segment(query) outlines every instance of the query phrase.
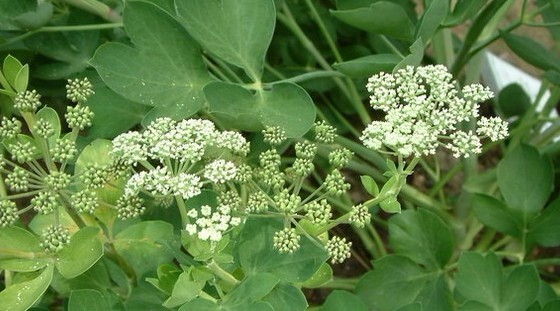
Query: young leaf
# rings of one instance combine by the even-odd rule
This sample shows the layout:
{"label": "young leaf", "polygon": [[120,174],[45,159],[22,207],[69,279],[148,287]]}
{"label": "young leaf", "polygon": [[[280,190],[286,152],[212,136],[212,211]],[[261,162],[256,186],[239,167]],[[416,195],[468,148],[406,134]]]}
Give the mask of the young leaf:
{"label": "young leaf", "polygon": [[[14,57],[10,55],[9,55],[7,56],[6,56],[3,62],[2,71],[3,74],[8,83],[13,87],[16,83],[15,83],[18,73],[22,70],[23,66],[19,60]],[[15,90],[18,91],[20,90]]]}
{"label": "young leaf", "polygon": [[376,34],[385,35],[394,37],[398,39],[409,40],[413,38],[414,27],[412,22],[403,7],[395,3],[387,1],[379,1],[372,4],[368,7],[364,7],[348,10],[330,11],[334,16],[344,22],[354,27]]}
{"label": "young leaf", "polygon": [[393,69],[393,73],[408,66],[418,66],[421,64],[424,54],[424,44],[422,38],[418,38],[410,47],[409,49],[411,53],[398,63]]}
{"label": "young leaf", "polygon": [[447,15],[449,11],[449,0],[431,0],[429,4],[422,16],[416,28],[416,38],[421,38],[424,43],[428,42],[438,29],[440,25]]}
{"label": "young leaf", "polygon": [[[192,280],[191,273],[186,271],[180,274],[173,288],[171,295],[163,304],[164,307],[169,308],[174,308],[190,301],[198,296],[206,284],[206,282],[202,281],[196,281]],[[159,273],[159,267],[158,270]]]}
{"label": "young leaf", "polygon": [[85,272],[99,260],[103,254],[103,246],[99,236],[99,228],[93,227],[85,227],[73,234],[68,245],[67,245],[56,255],[57,259],[55,262],[56,267],[60,274],[66,278],[73,278]]}
{"label": "young leaf", "polygon": [[175,1],[179,21],[189,32],[206,50],[230,63],[242,68],[253,81],[260,81],[264,64],[264,58],[272,37],[275,25],[276,13],[273,0],[224,0],[218,1],[196,0]]}
{"label": "young leaf", "polygon": [[371,196],[376,197],[379,195],[379,189],[376,182],[375,181],[371,176],[365,175],[361,175],[363,176],[360,176],[361,181],[364,188]]}
{"label": "young leaf", "polygon": [[353,78],[366,78],[371,76],[380,72],[392,72],[393,68],[403,59],[396,54],[377,54],[362,57],[348,61],[333,64],[333,67],[337,70]]}
{"label": "young leaf", "polygon": [[417,263],[424,266],[428,269],[436,270],[444,267],[447,263],[453,253],[455,242],[454,234],[449,226],[445,223],[435,214],[425,209],[420,209],[416,211],[406,211],[389,219],[389,236],[390,242],[395,252],[408,257]]}
{"label": "young leaf", "polygon": [[124,97],[147,105],[161,107],[173,107],[176,114],[167,117],[180,118],[187,117],[197,112],[202,106],[205,100],[202,91],[203,86],[211,80],[203,62],[200,52],[194,41],[182,27],[170,16],[155,5],[143,2],[127,2],[124,13],[124,21],[125,29],[136,47],[132,47],[119,43],[109,43],[102,46],[97,50],[91,62],[105,83],[113,90]]}
{"label": "young leaf", "polygon": [[554,169],[550,160],[547,156],[539,154],[537,149],[528,145],[520,145],[506,155],[500,162],[498,166],[498,182],[500,190],[508,206],[509,207],[527,213],[539,212],[544,206],[549,197],[553,187],[554,173]]}
{"label": "young leaf", "polygon": [[2,307],[8,307],[4,310],[27,310],[37,301],[38,301],[43,294],[48,288],[52,280],[54,270],[53,265],[48,265],[36,278],[18,283],[12,285],[0,292],[0,302],[2,302]]}

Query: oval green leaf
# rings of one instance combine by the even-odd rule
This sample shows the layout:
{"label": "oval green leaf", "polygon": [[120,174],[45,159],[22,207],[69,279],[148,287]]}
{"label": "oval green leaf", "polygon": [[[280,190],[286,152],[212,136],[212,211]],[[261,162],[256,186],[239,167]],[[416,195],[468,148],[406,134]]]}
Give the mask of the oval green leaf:
{"label": "oval green leaf", "polygon": [[260,80],[264,64],[264,59],[275,28],[276,13],[273,0],[184,0],[175,2],[177,11],[178,19],[194,38],[208,51],[230,63],[244,69],[248,76],[255,82]]}
{"label": "oval green leaf", "polygon": [[99,236],[99,228],[93,227],[85,227],[73,234],[68,245],[67,245],[57,254],[55,264],[60,274],[66,278],[73,278],[85,272],[97,262],[103,256],[103,245]]}
{"label": "oval green leaf", "polygon": [[206,69],[197,45],[185,30],[172,17],[155,5],[144,2],[127,2],[124,13],[124,24],[127,32],[135,46],[131,47],[120,43],[109,43],[102,46],[97,50],[91,62],[103,80],[112,90],[126,98],[152,106],[175,106],[177,115],[167,116],[174,118],[184,118],[196,113],[202,106],[204,102],[202,91],[203,86],[210,81],[210,77]]}

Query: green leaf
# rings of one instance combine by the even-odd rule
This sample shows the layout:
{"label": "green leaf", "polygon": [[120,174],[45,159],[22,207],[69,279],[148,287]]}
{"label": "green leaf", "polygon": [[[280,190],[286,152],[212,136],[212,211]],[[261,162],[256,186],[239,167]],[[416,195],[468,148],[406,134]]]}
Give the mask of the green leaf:
{"label": "green leaf", "polygon": [[371,176],[365,175],[361,175],[363,176],[360,176],[361,181],[364,188],[371,196],[376,197],[379,195],[379,189],[376,182],[375,181]]}
{"label": "green leaf", "polygon": [[46,257],[39,257],[44,254],[44,250],[40,245],[40,240],[30,232],[20,227],[12,226],[0,229],[0,269],[25,272],[29,272],[38,270],[44,267],[50,262],[50,258]]}
{"label": "green leaf", "polygon": [[16,138],[6,139],[2,142],[8,152],[13,155],[14,155],[13,150],[13,146],[18,142],[25,144],[29,142],[30,146],[35,146],[34,151],[35,151],[32,156],[35,160],[41,157],[41,153],[40,148],[39,148],[35,139],[27,135],[22,134],[18,134]]}
{"label": "green leaf", "polygon": [[553,69],[560,70],[559,60],[555,55],[538,42],[528,37],[516,35],[508,32],[501,32],[501,36],[511,50],[528,63],[538,68],[545,70]]}
{"label": "green leaf", "polygon": [[[198,281],[192,280],[191,272],[185,271],[179,275],[178,279],[173,288],[171,295],[162,305],[168,308],[172,308],[177,307],[199,296],[199,295],[206,284],[206,282],[202,281]],[[159,267],[158,270],[159,273]]]}
{"label": "green leaf", "polygon": [[49,2],[41,2],[43,3],[38,3],[37,8],[33,11],[29,11],[17,16],[18,17],[13,18],[12,23],[18,25],[20,28],[28,30],[34,30],[39,28],[43,26],[49,22],[53,14],[53,4]]}
{"label": "green leaf", "polygon": [[391,197],[386,199],[379,203],[380,208],[385,212],[390,213],[401,213],[401,205],[399,201],[398,201],[396,197]]}
{"label": "green leaf", "polygon": [[[110,140],[97,139],[84,148],[78,157],[75,164],[74,175],[80,175],[90,166],[105,167],[111,163],[111,157],[109,154],[112,148],[112,144]],[[96,190],[99,199],[104,202],[115,205],[123,190],[120,186],[124,186],[124,180],[110,180],[110,183],[101,188]],[[115,209],[103,204],[98,207],[94,212],[95,216],[101,220],[106,225],[111,226],[117,217]],[[77,183],[78,190],[87,187],[80,182]]]}
{"label": "green leaf", "polygon": [[301,246],[297,251],[291,254],[280,254],[273,246],[273,237],[275,232],[283,228],[283,222],[271,219],[253,219],[249,218],[245,224],[239,239],[238,250],[240,263],[246,273],[249,275],[267,272],[275,275],[286,282],[304,282],[314,275],[328,257],[327,252],[322,248],[302,235],[300,242]]}
{"label": "green leaf", "polygon": [[522,234],[523,223],[521,214],[509,208],[502,202],[493,197],[482,194],[473,194],[473,206],[476,217],[485,225],[499,232],[510,235],[516,238],[520,238]]}
{"label": "green leaf", "polygon": [[449,226],[435,214],[425,209],[420,209],[416,211],[411,210],[405,211],[402,214],[391,217],[388,224],[390,242],[395,252],[408,257],[417,263],[426,267],[429,269],[436,270],[445,266],[453,253],[455,242],[454,234]]}
{"label": "green leaf", "polygon": [[298,285],[305,288],[319,288],[333,280],[333,271],[331,267],[328,263],[324,263],[314,275],[310,278],[304,282]]}
{"label": "green leaf", "polygon": [[264,59],[274,31],[276,17],[274,4],[272,0],[188,0],[184,1],[175,1],[178,19],[189,32],[206,50],[228,62],[244,69],[248,76],[255,82],[260,81],[264,64]]}
{"label": "green leaf", "polygon": [[157,278],[147,278],[146,280],[160,290],[170,296],[179,277],[183,272],[175,266],[168,263],[164,263],[158,267],[157,272]]}
{"label": "green leaf", "polygon": [[479,302],[470,300],[472,301],[468,301],[459,307],[458,310],[463,311],[494,311],[497,309],[488,306]]}
{"label": "green leaf", "polygon": [[91,62],[105,83],[113,90],[124,97],[134,101],[152,106],[163,107],[174,107],[174,114],[167,117],[178,118],[184,118],[190,116],[199,111],[205,101],[202,92],[204,85],[210,81],[210,77],[203,63],[199,49],[193,40],[188,34],[172,17],[155,5],[143,2],[127,2],[124,13],[124,21],[125,29],[136,47],[132,47],[119,43],[109,43],[102,46],[97,50]]}
{"label": "green leaf", "polygon": [[279,281],[278,277],[269,273],[257,273],[259,274],[250,275],[229,294],[225,300],[224,306],[233,310],[238,306],[245,304],[248,304],[259,301],[264,297],[268,295],[278,283]]}
{"label": "green leaf", "polygon": [[[9,55],[4,58],[4,62],[2,64],[2,72],[4,75],[4,77],[12,87],[14,87],[16,83],[15,82],[19,72],[20,72],[23,67],[23,64],[16,58],[11,55]],[[17,90],[15,90],[19,92],[21,91]]]}
{"label": "green leaf", "polygon": [[398,39],[409,40],[413,38],[414,26],[403,7],[397,4],[387,1],[379,1],[372,4],[368,7],[364,7],[347,10],[330,11],[334,16],[344,22],[356,28],[376,34],[391,36]]}
{"label": "green leaf", "polygon": [[403,59],[396,54],[376,54],[362,57],[348,61],[333,64],[335,69],[352,78],[366,78],[371,76],[380,72],[392,72],[393,68]]}
{"label": "green leaf", "polygon": [[[38,111],[36,115],[37,120],[41,119],[49,123],[53,130],[53,135],[47,138],[50,146],[54,146],[61,133],[61,123],[57,112],[53,109],[49,107],[45,106]],[[35,131],[35,129],[32,130]]]}
{"label": "green leaf", "polygon": [[443,21],[449,13],[449,0],[432,0],[424,12],[416,27],[416,34],[415,38],[421,38],[424,43],[428,42],[433,36]]}
{"label": "green leaf", "polygon": [[519,84],[515,83],[507,86],[500,91],[497,104],[503,116],[507,118],[515,116],[521,116],[528,110],[531,105],[531,101],[527,93],[523,90]]}
{"label": "green leaf", "polygon": [[13,84],[14,88],[17,92],[22,93],[26,91],[28,85],[29,77],[29,66],[26,64],[21,68],[16,77]]}
{"label": "green leaf", "polygon": [[27,310],[40,299],[43,294],[48,288],[52,280],[54,270],[52,265],[48,265],[39,275],[39,276],[31,280],[18,283],[12,285],[0,292],[0,302],[2,302],[2,307],[7,308],[4,310]]}
{"label": "green leaf", "polygon": [[343,310],[364,311],[368,310],[367,306],[355,295],[347,291],[339,290],[334,290],[327,298],[325,302],[319,311],[336,311]]}
{"label": "green leaf", "polygon": [[93,266],[103,255],[103,245],[99,236],[99,228],[95,227],[85,227],[73,234],[68,245],[67,245],[56,255],[57,259],[55,262],[56,267],[60,274],[66,278],[73,278],[83,273]]}
{"label": "green leaf", "polygon": [[20,30],[20,26],[13,22],[13,19],[20,15],[36,10],[37,6],[37,2],[28,0],[24,1],[13,1],[5,0],[0,2],[0,30],[9,31]]}
{"label": "green leaf", "polygon": [[417,302],[415,303],[408,304],[395,310],[396,311],[423,311],[422,304]]}
{"label": "green leaf", "polygon": [[90,289],[81,289],[79,290],[73,290],[70,295],[68,303],[68,311],[102,311],[111,310],[110,306],[102,293],[96,290]]}
{"label": "green leaf", "polygon": [[437,277],[438,272],[427,272],[410,259],[400,255],[388,255],[375,261],[373,270],[363,275],[356,287],[356,293],[367,305],[370,310],[393,310],[415,301],[416,297],[419,295],[427,281]]}
{"label": "green leaf", "polygon": [[394,73],[399,70],[407,67],[408,66],[413,66],[415,67],[420,65],[422,61],[424,54],[424,44],[422,38],[418,38],[410,47],[409,49],[411,53],[407,56],[394,67],[393,72]]}
{"label": "green leaf", "polygon": [[535,220],[530,223],[527,239],[530,244],[535,243],[547,247],[554,247],[560,245],[560,199],[557,199],[547,206],[539,216],[535,218]]}
{"label": "green leaf", "polygon": [[290,284],[284,283],[279,283],[267,296],[263,298],[263,301],[271,305],[274,311],[302,311],[306,310],[308,305],[306,298],[301,289],[294,286]]}
{"label": "green leaf", "polygon": [[[70,76],[83,71],[89,66],[88,62],[100,42],[100,38],[99,31],[93,30],[88,31],[50,32],[39,33],[25,39],[24,42],[28,48],[53,60],[53,62],[43,64],[33,69],[33,75],[41,79],[50,80],[56,80],[70,77]],[[70,15],[72,21],[82,24],[90,20],[85,16],[78,16]]]}
{"label": "green leaf", "polygon": [[[221,309],[217,304],[206,299],[201,298],[197,298],[183,305],[178,311],[189,311],[193,310],[200,311],[217,311]],[[268,310],[264,310],[262,311],[266,311]]]}
{"label": "green leaf", "polygon": [[437,278],[427,281],[422,290],[418,295],[415,301],[420,303],[423,310],[453,310],[454,300],[451,291],[449,287],[447,278],[443,275],[439,275]]}
{"label": "green leaf", "polygon": [[105,138],[109,139],[127,131],[134,126],[140,123],[150,110],[150,106],[143,105],[119,95],[106,86],[96,74],[94,77],[90,77],[95,94],[88,99],[87,104],[95,114],[93,125],[88,129],[88,137],[93,138]]}
{"label": "green leaf", "polygon": [[502,266],[497,256],[493,253],[489,253],[484,256],[482,254],[474,252],[465,252],[460,257],[458,263],[458,271],[455,277],[456,285],[456,290],[461,296],[467,300],[473,300],[493,308],[499,307],[502,287]]}
{"label": "green leaf", "polygon": [[261,130],[265,126],[278,126],[284,129],[289,138],[300,137],[308,131],[314,123],[316,112],[315,107],[310,97],[301,87],[291,83],[284,83],[276,84],[269,90],[257,90],[253,93],[241,86],[222,82],[214,82],[207,85],[203,90],[209,103],[209,113],[230,126],[239,129],[253,131]]}
{"label": "green leaf", "polygon": [[502,295],[501,297],[500,310],[526,310],[536,301],[540,286],[540,280],[539,275],[536,269],[533,265],[520,265],[510,272],[503,284]]}
{"label": "green leaf", "polygon": [[453,10],[452,14],[448,15],[443,24],[444,27],[450,27],[458,25],[475,16],[479,11],[486,3],[486,0],[458,0]]}
{"label": "green leaf", "polygon": [[118,253],[128,261],[134,269],[139,277],[149,271],[156,270],[159,265],[171,261],[173,257],[173,254],[166,244],[174,239],[172,225],[162,221],[145,221],[140,223],[133,225],[120,232],[114,239],[114,245]]}
{"label": "green leaf", "polygon": [[554,172],[553,166],[549,158],[545,155],[540,155],[536,148],[526,145],[520,145],[506,155],[500,162],[498,166],[498,182],[500,190],[506,202],[509,207],[527,213],[538,212],[543,208],[553,188]]}

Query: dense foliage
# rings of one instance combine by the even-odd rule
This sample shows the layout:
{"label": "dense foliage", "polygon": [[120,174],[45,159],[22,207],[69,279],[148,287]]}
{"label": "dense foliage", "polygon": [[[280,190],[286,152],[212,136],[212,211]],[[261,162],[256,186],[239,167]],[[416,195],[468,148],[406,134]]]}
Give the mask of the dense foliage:
{"label": "dense foliage", "polygon": [[[560,205],[557,182],[560,122],[555,112],[560,95],[560,66],[555,53],[533,39],[514,32],[521,27],[532,27],[559,39],[560,1],[450,0],[137,0],[0,0],[0,265],[0,310],[443,310],[559,310]],[[486,47],[503,40],[511,52],[539,70],[542,86],[534,99],[517,83],[493,91],[481,81],[481,60]],[[515,6],[521,15],[506,21],[507,12]]]}

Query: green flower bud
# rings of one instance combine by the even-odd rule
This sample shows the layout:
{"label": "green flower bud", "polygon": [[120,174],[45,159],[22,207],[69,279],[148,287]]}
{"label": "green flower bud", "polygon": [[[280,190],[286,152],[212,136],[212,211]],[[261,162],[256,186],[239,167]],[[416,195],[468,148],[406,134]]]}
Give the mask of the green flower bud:
{"label": "green flower bud", "polygon": [[333,143],[336,137],[336,130],[333,126],[329,125],[324,121],[320,121],[315,123],[315,138],[318,142],[322,143],[326,143],[328,144]]}
{"label": "green flower bud", "polygon": [[317,151],[317,145],[308,141],[302,141],[304,142],[300,142],[296,143],[295,147],[296,155],[298,158],[302,158],[311,160],[314,158]]}
{"label": "green flower bud", "polygon": [[17,221],[18,217],[18,210],[15,203],[11,201],[7,200],[0,200],[0,228],[4,228],[12,225]]}
{"label": "green flower bud", "polygon": [[29,91],[28,90],[23,93],[18,93],[14,99],[14,107],[22,112],[35,112],[41,105],[40,99],[41,97],[35,90]]}
{"label": "green flower bud", "polygon": [[16,166],[11,173],[7,174],[5,181],[11,191],[18,192],[23,192],[28,190],[29,186],[29,176],[28,171],[18,166]]}
{"label": "green flower bud", "polygon": [[73,80],[69,79],[66,81],[68,82],[66,86],[67,92],[67,98],[77,103],[83,103],[87,101],[87,99],[95,93],[92,88],[92,84],[90,82],[87,77],[83,79],[77,79],[77,78]]}
{"label": "green flower bud", "polygon": [[77,128],[81,130],[86,129],[84,128],[92,126],[92,121],[94,114],[88,106],[84,106],[79,104],[74,107],[70,106],[67,107],[67,112],[65,115],[66,121],[70,128]]}
{"label": "green flower bud", "polygon": [[344,178],[339,170],[334,170],[325,178],[325,182],[326,188],[328,193],[335,196],[340,196],[350,189],[350,184],[346,183]]}
{"label": "green flower bud", "polygon": [[69,230],[65,228],[60,225],[51,225],[44,230],[42,234],[42,239],[41,246],[44,247],[46,252],[54,253],[58,252],[63,249],[65,245],[67,245],[70,241],[71,236]]}
{"label": "green flower bud", "polygon": [[333,236],[326,244],[326,249],[330,256],[332,264],[341,263],[345,260],[351,256],[351,250],[352,242],[347,242],[345,238],[341,238],[337,236]]}
{"label": "green flower bud", "polygon": [[31,204],[34,210],[44,215],[52,213],[59,204],[58,201],[58,194],[48,191],[40,191],[36,196],[31,199]]}
{"label": "green flower bud", "polygon": [[285,131],[281,128],[277,126],[272,126],[274,127],[264,127],[266,128],[262,131],[264,138],[263,136],[264,142],[265,142],[273,146],[277,146],[283,143],[286,139]]}
{"label": "green flower bud", "polygon": [[21,132],[21,128],[22,124],[20,121],[15,118],[9,119],[5,117],[2,117],[2,120],[0,124],[0,141],[5,139],[9,139],[14,138]]}
{"label": "green flower bud", "polygon": [[284,228],[284,229],[276,232],[273,238],[273,244],[274,248],[278,250],[281,253],[292,253],[298,250],[300,246],[300,237],[294,228]]}

